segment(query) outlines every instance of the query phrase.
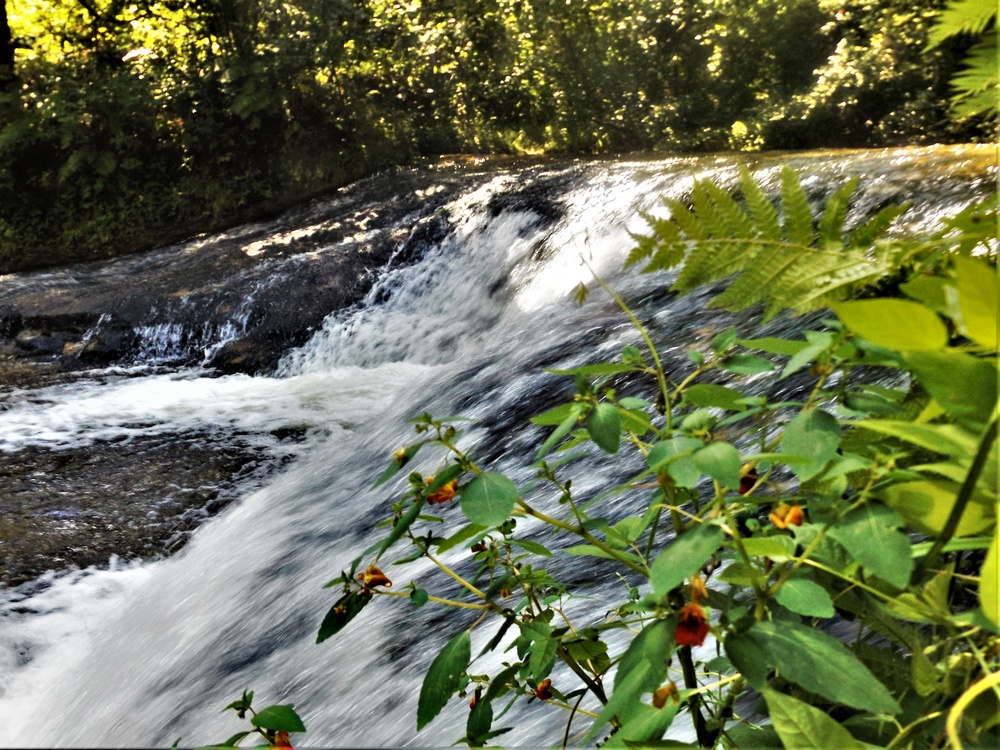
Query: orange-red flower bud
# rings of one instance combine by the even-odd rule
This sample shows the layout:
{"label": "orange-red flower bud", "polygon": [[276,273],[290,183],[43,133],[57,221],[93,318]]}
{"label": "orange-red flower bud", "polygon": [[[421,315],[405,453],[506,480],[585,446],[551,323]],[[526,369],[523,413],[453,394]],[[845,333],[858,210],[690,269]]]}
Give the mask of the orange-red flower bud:
{"label": "orange-red flower bud", "polygon": [[438,504],[447,502],[453,499],[457,490],[457,480],[452,480],[427,495],[426,499],[429,505]]}
{"label": "orange-red flower bud", "polygon": [[370,593],[371,587],[380,586],[392,587],[392,581],[377,567],[373,565],[367,568],[364,573],[358,574],[358,578],[362,583],[364,589],[364,593]]}
{"label": "orange-red flower bud", "polygon": [[541,700],[547,700],[552,699],[551,680],[547,678],[538,683],[535,691],[536,697]]}
{"label": "orange-red flower bud", "polygon": [[660,709],[664,707],[668,699],[671,699],[676,705],[680,698],[678,689],[675,683],[671,681],[657,690],[653,694],[652,703],[655,708]]}
{"label": "orange-red flower bud", "polygon": [[802,525],[805,519],[803,509],[799,506],[779,503],[769,515],[770,522],[780,529],[784,529],[791,525],[798,526]]}
{"label": "orange-red flower bud", "polygon": [[759,478],[759,475],[753,466],[746,464],[741,469],[741,476],[738,491],[739,494],[747,494],[754,486]]}
{"label": "orange-red flower bud", "polygon": [[704,611],[697,603],[691,603],[684,606],[680,611],[680,619],[675,630],[675,643],[684,646],[701,646],[711,629]]}
{"label": "orange-red flower bud", "polygon": [[278,731],[275,735],[274,743],[271,747],[288,748],[292,748],[288,731]]}

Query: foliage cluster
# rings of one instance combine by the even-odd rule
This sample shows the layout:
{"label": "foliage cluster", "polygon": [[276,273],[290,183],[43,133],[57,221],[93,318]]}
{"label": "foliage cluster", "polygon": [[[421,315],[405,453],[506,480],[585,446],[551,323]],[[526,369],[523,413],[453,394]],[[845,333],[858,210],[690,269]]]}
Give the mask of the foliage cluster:
{"label": "foliage cluster", "polygon": [[420,153],[471,152],[680,150],[886,144],[971,137],[975,127],[950,125],[945,117],[947,80],[982,25],[923,50],[941,0],[778,1],[554,0],[209,0],[5,0],[6,24],[0,24],[17,49],[11,65],[0,56],[0,267],[11,268],[121,252],[243,216],[250,209],[277,205]]}
{"label": "foliage cluster", "polygon": [[[564,746],[603,741],[602,747],[853,748],[995,747],[1000,741],[1000,541],[997,524],[998,425],[996,200],[969,207],[925,236],[901,237],[886,232],[903,207],[887,208],[850,228],[847,220],[854,180],[833,193],[815,216],[794,173],[785,171],[776,200],[745,172],[739,199],[704,181],[695,187],[689,203],[668,201],[669,219],[649,218],[651,235],[641,238],[627,261],[653,273],[680,266],[672,289],[682,294],[719,278],[728,280],[711,304],[733,311],[762,305],[764,315],[829,307],[834,314],[795,338],[740,338],[734,326],[717,334],[706,349],[691,347],[686,371],[666,372],[656,343],[629,307],[598,279],[635,327],[644,346],[625,346],[618,358],[551,372],[574,380],[576,396],[531,420],[551,430],[535,455],[535,480],[525,484],[479,464],[463,447],[462,420],[418,416],[415,441],[398,449],[376,487],[410,474],[383,524],[386,534],[327,586],[339,592],[316,638],[353,637],[348,624],[375,600],[406,599],[411,606],[449,606],[466,619],[430,664],[419,695],[416,729],[431,723],[456,694],[470,704],[462,743],[480,747],[509,731],[500,720],[517,702],[541,702],[566,713]],[[587,489],[587,455],[602,454],[626,467],[633,453],[643,469],[618,486]],[[810,385],[777,401],[761,395],[748,380],[768,373],[780,379],[809,375]],[[565,574],[567,558],[589,558],[599,570],[597,591]],[[661,739],[681,712],[691,715],[696,745]],[[400,585],[395,570],[419,560],[440,574]],[[479,658],[500,649],[502,664],[490,671]],[[475,654],[471,635],[487,628]]]}

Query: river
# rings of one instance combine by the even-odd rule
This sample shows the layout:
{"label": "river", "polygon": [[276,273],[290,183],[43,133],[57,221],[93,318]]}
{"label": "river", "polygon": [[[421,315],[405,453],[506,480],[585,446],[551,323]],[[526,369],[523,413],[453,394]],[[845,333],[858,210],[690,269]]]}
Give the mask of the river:
{"label": "river", "polygon": [[[255,690],[258,704],[293,702],[309,728],[302,745],[332,747],[449,746],[462,735],[467,708],[457,699],[423,732],[415,731],[416,697],[429,660],[469,617],[428,606],[370,606],[339,636],[316,646],[316,631],[334,596],[321,587],[370,544],[402,484],[369,489],[396,449],[413,438],[407,419],[427,409],[437,416],[459,414],[474,419],[462,443],[487,465],[525,483],[532,476],[531,457],[545,434],[526,420],[566,397],[568,384],[542,370],[611,356],[639,338],[615,306],[597,292],[581,307],[570,293],[594,269],[630,302],[662,345],[668,369],[684,367],[686,353],[732,322],[743,334],[792,332],[801,322],[781,317],[762,330],[753,317],[704,310],[704,294],[676,298],[667,291],[670,276],[620,270],[646,211],[663,215],[662,196],[683,197],[697,178],[732,182],[741,163],[773,183],[782,163],[797,168],[809,193],[821,198],[855,173],[863,176],[855,217],[889,201],[910,200],[909,228],[924,228],[996,188],[989,148],[939,147],[778,155],[625,158],[503,166],[464,182],[437,166],[449,193],[435,210],[445,226],[411,261],[382,267],[363,300],[331,314],[304,344],[291,349],[269,373],[221,375],[203,362],[171,362],[162,355],[174,331],[146,329],[145,355],[60,382],[14,389],[0,401],[0,450],[50,454],[104,445],[195,434],[197,441],[233,437],[281,459],[264,477],[237,483],[234,500],[196,530],[179,554],[140,561],[115,558],[105,565],[46,574],[43,586],[0,591],[0,746],[165,747],[180,738],[182,747],[220,741],[241,728],[233,713],[220,710],[246,687]],[[505,746],[546,746],[560,742],[563,719],[537,703],[506,716]],[[581,493],[624,475],[628,467],[594,458],[576,481]],[[576,606],[580,618],[600,617],[609,589],[597,582]],[[255,230],[254,238],[286,236],[296,229],[285,216]],[[239,229],[198,243],[251,244]],[[590,572],[579,557],[561,569],[582,581]],[[797,386],[757,375],[760,392]],[[198,342],[207,351],[234,333],[219,325],[215,340]],[[0,284],[32,284],[30,275],[0,278]],[[502,657],[498,653],[475,666],[483,674]],[[127,488],[113,484],[95,490],[112,497]],[[297,431],[293,443],[277,440],[284,429]],[[474,634],[473,653],[493,633]],[[362,231],[340,241],[365,245]],[[416,566],[413,576],[429,581],[430,570]],[[458,508],[441,511],[457,524]],[[682,737],[687,729],[681,724],[667,736]],[[450,552],[457,566],[467,550]]]}

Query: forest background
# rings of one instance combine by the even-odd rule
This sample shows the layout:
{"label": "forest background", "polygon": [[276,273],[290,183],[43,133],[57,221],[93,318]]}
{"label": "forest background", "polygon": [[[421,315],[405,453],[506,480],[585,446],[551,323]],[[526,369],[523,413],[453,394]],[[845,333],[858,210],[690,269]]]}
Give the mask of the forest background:
{"label": "forest background", "polygon": [[0,272],[122,254],[263,215],[320,191],[423,155],[460,152],[476,154],[662,152],[860,147],[980,140],[990,134],[985,115],[949,116],[949,84],[977,39],[967,32],[928,44],[943,0],[357,0],[5,0],[0,18]]}

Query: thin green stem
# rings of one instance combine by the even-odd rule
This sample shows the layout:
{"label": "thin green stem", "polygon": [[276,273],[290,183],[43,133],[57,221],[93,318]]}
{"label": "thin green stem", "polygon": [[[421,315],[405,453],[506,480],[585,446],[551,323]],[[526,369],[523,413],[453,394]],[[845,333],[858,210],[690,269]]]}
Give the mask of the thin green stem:
{"label": "thin green stem", "polygon": [[980,441],[975,457],[962,485],[950,514],[940,534],[931,549],[916,568],[915,576],[918,580],[936,563],[944,547],[955,534],[963,514],[974,493],[976,485],[989,457],[998,433],[998,418],[994,417]]}

